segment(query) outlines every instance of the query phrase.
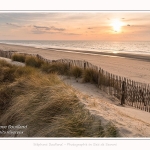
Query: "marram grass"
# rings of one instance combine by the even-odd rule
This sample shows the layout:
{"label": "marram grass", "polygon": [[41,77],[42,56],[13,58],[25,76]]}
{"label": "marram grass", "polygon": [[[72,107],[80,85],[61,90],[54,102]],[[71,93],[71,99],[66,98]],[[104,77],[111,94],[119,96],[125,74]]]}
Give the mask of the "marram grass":
{"label": "marram grass", "polygon": [[12,60],[14,61],[25,62],[25,60],[26,56],[22,54],[16,54],[12,55]]}
{"label": "marram grass", "polygon": [[[21,67],[11,66],[4,62],[0,62],[1,70],[5,69],[6,66],[8,70],[13,68],[13,71],[9,73],[14,77],[13,81],[0,81],[4,84],[0,84],[0,124],[3,126],[14,125],[14,126],[19,124],[23,126],[27,125],[27,128],[23,130],[23,134],[0,134],[0,136],[9,137],[15,137],[13,136],[22,137],[114,137],[118,136],[117,128],[111,125],[106,126],[102,126],[101,120],[91,114],[84,106],[80,101],[75,94],[73,89],[69,86],[63,83],[58,77],[56,73],[51,73],[47,74],[43,72],[38,69],[30,67]],[[4,74],[0,74],[0,76]]]}

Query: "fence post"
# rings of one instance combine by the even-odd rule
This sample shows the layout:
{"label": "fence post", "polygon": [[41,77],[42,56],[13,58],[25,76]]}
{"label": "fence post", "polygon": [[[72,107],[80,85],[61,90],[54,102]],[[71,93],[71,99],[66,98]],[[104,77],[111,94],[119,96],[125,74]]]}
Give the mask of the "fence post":
{"label": "fence post", "polygon": [[86,62],[84,62],[84,71],[86,68]]}
{"label": "fence post", "polygon": [[69,71],[71,66],[70,63],[69,61],[69,63]]}
{"label": "fence post", "polygon": [[100,85],[100,70],[98,70],[98,88]]}
{"label": "fence post", "polygon": [[122,87],[122,94],[121,101],[121,105],[125,104],[125,86],[126,82],[124,81],[123,80]]}
{"label": "fence post", "polygon": [[144,91],[144,87],[142,92],[142,90],[140,90],[141,98],[142,98],[142,102],[144,103],[144,106],[146,106],[145,102]]}
{"label": "fence post", "polygon": [[39,54],[38,53],[36,56],[39,60],[40,58]]}

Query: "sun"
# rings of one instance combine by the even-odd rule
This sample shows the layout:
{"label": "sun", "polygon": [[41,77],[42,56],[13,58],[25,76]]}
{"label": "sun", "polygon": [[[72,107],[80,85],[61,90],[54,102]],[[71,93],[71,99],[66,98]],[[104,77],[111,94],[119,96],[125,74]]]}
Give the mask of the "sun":
{"label": "sun", "polygon": [[117,20],[113,20],[112,24],[111,22],[111,26],[112,26],[114,31],[116,32],[120,32],[121,30],[122,25],[123,27],[123,23],[119,20],[115,19]]}

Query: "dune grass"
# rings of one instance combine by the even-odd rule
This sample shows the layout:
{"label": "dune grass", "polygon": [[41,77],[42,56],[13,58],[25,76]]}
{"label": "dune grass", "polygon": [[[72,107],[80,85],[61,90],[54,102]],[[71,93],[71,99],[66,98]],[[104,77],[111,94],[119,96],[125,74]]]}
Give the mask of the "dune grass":
{"label": "dune grass", "polygon": [[13,65],[7,63],[6,61],[2,60],[1,59],[0,68],[0,84],[2,84],[4,82],[13,82],[15,78],[14,79],[15,66],[11,66]]}
{"label": "dune grass", "polygon": [[24,64],[26,56],[22,54],[15,54],[12,56],[12,60],[15,61],[23,62]]}
{"label": "dune grass", "polygon": [[45,64],[43,63],[45,62],[39,59],[35,56],[31,56],[22,54],[16,54],[12,55],[12,58],[10,58],[14,61],[22,62],[26,64],[28,66],[39,68],[43,65],[41,64]]}
{"label": "dune grass", "polygon": [[11,137],[9,136],[16,137],[114,137],[118,136],[117,129],[112,125],[101,126],[101,120],[91,115],[88,110],[84,108],[84,106],[77,97],[71,87],[63,83],[58,77],[56,73],[45,73],[35,68],[26,66],[26,67],[11,66],[5,62],[0,61],[0,68],[2,72],[0,72],[0,76],[2,76],[5,69],[9,70],[14,69],[9,73],[13,76],[13,80],[0,80],[4,84],[0,84],[0,125],[3,126],[14,125],[12,126],[18,125],[27,126],[27,128],[23,130],[23,134],[0,134],[0,136]]}
{"label": "dune grass", "polygon": [[[71,76],[70,75],[75,77],[76,78],[82,78],[83,80],[83,82],[85,82],[98,83],[98,71],[96,71],[92,69],[84,69],[77,66],[73,66],[69,67],[69,65],[64,63],[59,62],[47,63],[41,60],[34,56],[29,56],[25,57],[25,61],[26,66],[30,66],[32,67],[39,68],[43,71],[47,73],[57,73],[61,75],[67,75]],[[13,56],[17,56],[16,55],[20,57],[21,58],[15,61],[18,61],[23,57],[25,56],[21,56],[21,54],[17,54]]]}
{"label": "dune grass", "polygon": [[26,66],[31,66],[32,67],[39,68],[43,65],[41,64],[44,64],[44,61],[41,60],[34,56],[28,56],[25,58],[25,62]]}
{"label": "dune grass", "polygon": [[41,65],[41,70],[47,73],[55,73],[63,75],[69,75],[69,66],[66,64],[58,62],[54,62],[50,64],[46,63],[43,63],[42,67]]}
{"label": "dune grass", "polygon": [[70,71],[70,75],[75,76],[73,77],[78,78],[82,77],[83,71],[83,69],[79,67],[75,66],[73,67],[71,67]]}
{"label": "dune grass", "polygon": [[83,82],[97,83],[98,83],[98,71],[96,71],[92,69],[85,69],[82,76],[83,78]]}

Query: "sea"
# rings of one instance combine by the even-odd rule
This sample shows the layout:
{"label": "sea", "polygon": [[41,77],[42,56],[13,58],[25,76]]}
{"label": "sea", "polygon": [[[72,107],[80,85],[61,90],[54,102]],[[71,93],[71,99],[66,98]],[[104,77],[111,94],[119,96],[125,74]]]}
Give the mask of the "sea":
{"label": "sea", "polygon": [[86,51],[98,52],[113,53],[122,53],[135,54],[150,55],[150,41],[132,41],[126,42],[128,41],[123,42],[105,41],[65,41],[59,40],[55,41],[45,40],[0,40],[0,43],[12,44],[17,45],[28,46],[50,50],[50,48],[67,50],[71,50]]}

